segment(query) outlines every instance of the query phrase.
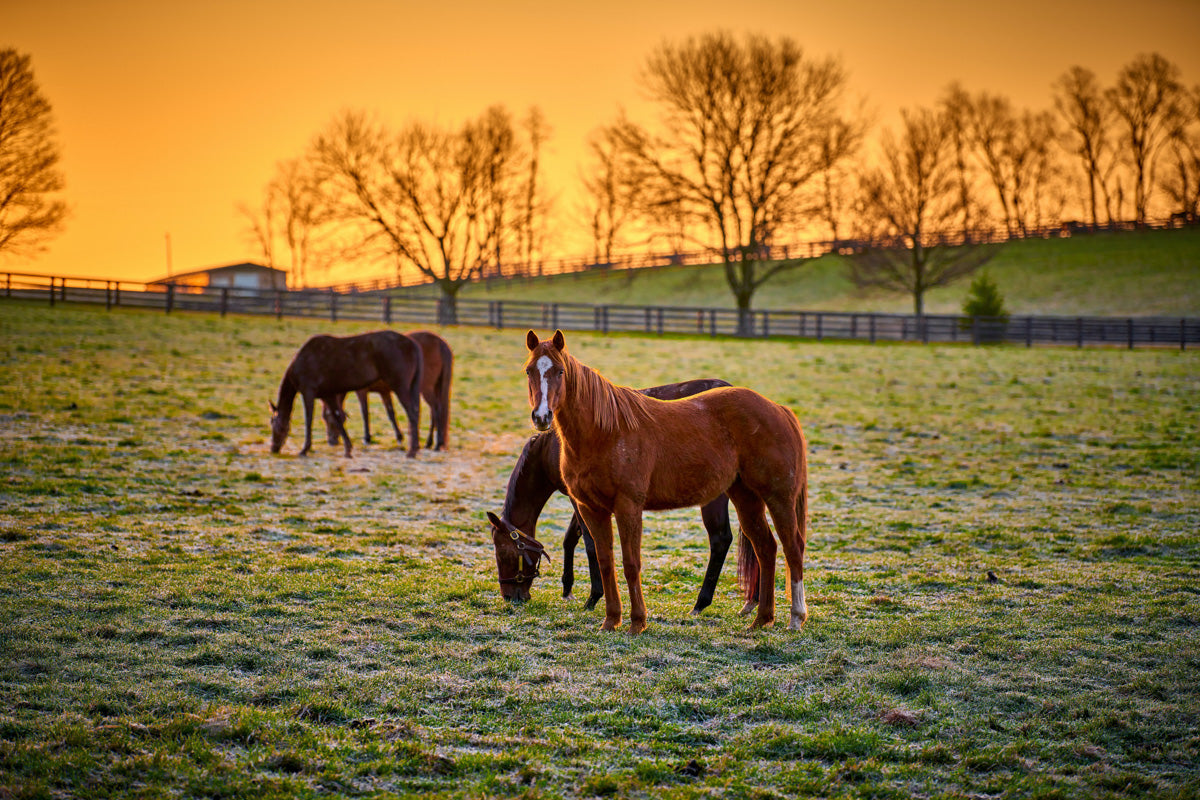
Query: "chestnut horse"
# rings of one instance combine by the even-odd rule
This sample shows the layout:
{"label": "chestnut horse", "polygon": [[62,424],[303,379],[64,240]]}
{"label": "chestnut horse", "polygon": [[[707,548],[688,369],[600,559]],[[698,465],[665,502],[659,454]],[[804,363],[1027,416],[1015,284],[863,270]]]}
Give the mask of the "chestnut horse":
{"label": "chestnut horse", "polygon": [[[568,493],[560,472],[560,444],[555,433],[551,431],[530,438],[524,447],[509,478],[503,511],[499,517],[489,512],[502,595],[509,600],[528,600],[534,573],[521,570],[526,553],[537,548],[545,549],[536,539],[536,528],[539,515],[555,491]],[[700,592],[692,612],[696,615],[711,604],[722,567],[733,537],[729,522],[728,498],[723,494],[701,508],[701,516],[709,538],[709,560]],[[585,608],[592,609],[603,594],[592,538],[576,513],[572,515],[564,537],[563,597],[569,597],[574,583],[574,552],[581,535],[584,539],[591,585]],[[731,385],[721,379],[698,379],[638,390],[649,396],[667,400],[693,395],[711,388]],[[757,565],[747,539],[742,536],[737,558],[739,579],[747,591],[747,600],[755,599],[757,592]]]}
{"label": "chestnut horse", "polygon": [[543,432],[553,427],[561,442],[560,470],[570,495],[594,540],[605,597],[604,630],[616,629],[623,613],[615,576],[612,521],[615,515],[631,609],[630,632],[639,633],[646,628],[647,618],[641,583],[642,511],[687,507],[707,503],[725,491],[737,510],[740,526],[752,545],[759,563],[759,604],[752,628],[773,624],[775,616],[774,585],[777,548],[765,515],[769,511],[787,562],[791,628],[799,629],[808,617],[802,574],[807,522],[807,443],[794,412],[742,387],[721,387],[679,400],[661,401],[613,383],[569,354],[561,330],[544,342],[529,330],[526,343],[530,353],[524,365],[534,426]]}
{"label": "chestnut horse", "polygon": [[[287,369],[280,384],[277,404],[271,403],[272,453],[279,453],[289,432],[294,401],[297,394],[301,396],[305,411],[305,444],[299,455],[306,455],[311,450],[314,401],[318,399],[336,408],[339,396],[382,382],[397,396],[408,417],[411,439],[407,457],[415,457],[417,451],[420,407],[419,391],[423,376],[423,359],[420,347],[410,338],[394,331],[384,330],[354,336],[340,337],[325,335],[313,336],[302,345]],[[346,458],[351,456],[350,439],[344,428],[345,413],[334,415],[339,438],[344,438]]]}
{"label": "chestnut horse", "polygon": [[[431,428],[425,445],[426,449],[444,450],[448,441],[450,399],[453,365],[453,352],[443,338],[430,331],[418,330],[405,334],[421,347],[424,361],[424,375],[420,391],[431,411]],[[386,413],[395,433],[398,442],[403,446],[403,436],[397,424],[390,391],[385,383],[381,381],[356,391],[364,425],[363,443],[372,444],[368,411],[368,393],[373,392],[380,394]],[[335,446],[338,442],[339,436],[335,418],[337,411],[344,411],[344,394],[339,397],[337,407],[324,403],[322,415],[325,423],[328,443]]]}

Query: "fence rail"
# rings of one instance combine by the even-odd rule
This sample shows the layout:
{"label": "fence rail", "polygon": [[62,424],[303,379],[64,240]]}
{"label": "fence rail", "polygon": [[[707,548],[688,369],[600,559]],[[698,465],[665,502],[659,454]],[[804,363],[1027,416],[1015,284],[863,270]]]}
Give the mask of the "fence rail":
{"label": "fence rail", "polygon": [[1016,316],[1006,319],[930,314],[921,318],[906,314],[779,310],[754,310],[744,317],[733,309],[693,307],[608,305],[460,299],[453,310],[441,300],[356,292],[259,290],[217,287],[180,289],[112,280],[4,273],[4,297],[54,303],[72,302],[159,310],[266,315],[380,322],[386,325],[455,324],[499,328],[534,328],[584,331],[806,339],[913,342],[1010,343],[1026,345],[1154,347],[1186,347],[1200,345],[1200,318],[1162,317]]}

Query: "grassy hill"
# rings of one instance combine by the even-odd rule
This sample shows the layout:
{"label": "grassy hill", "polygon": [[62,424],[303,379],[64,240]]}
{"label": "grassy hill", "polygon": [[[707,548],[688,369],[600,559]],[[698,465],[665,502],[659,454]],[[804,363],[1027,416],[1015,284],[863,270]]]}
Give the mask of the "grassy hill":
{"label": "grassy hill", "polygon": [[[1001,289],[1008,309],[1015,314],[1085,315],[1200,315],[1200,229],[1093,234],[1066,239],[1017,241],[1001,247],[987,268]],[[720,266],[690,267],[593,273],[473,285],[465,288],[461,297],[474,299],[682,306],[733,307],[734,303]],[[904,294],[857,290],[847,277],[844,259],[831,256],[800,263],[772,279],[755,295],[754,308],[909,313],[912,301]],[[930,313],[959,313],[970,281],[929,292],[925,306]]]}

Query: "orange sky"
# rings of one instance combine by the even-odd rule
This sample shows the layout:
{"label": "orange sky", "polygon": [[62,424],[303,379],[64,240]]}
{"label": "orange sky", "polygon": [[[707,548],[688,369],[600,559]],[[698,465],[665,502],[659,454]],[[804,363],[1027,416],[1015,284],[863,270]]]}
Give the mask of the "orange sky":
{"label": "orange sky", "polygon": [[546,177],[559,198],[561,245],[578,254],[586,250],[569,217],[587,134],[626,106],[637,120],[650,121],[634,80],[646,57],[659,43],[717,29],[790,36],[813,55],[840,54],[851,75],[851,89],[886,119],[902,106],[932,104],[952,79],[970,89],[1005,93],[1020,107],[1050,107],[1050,84],[1072,64],[1092,68],[1106,84],[1138,53],[1157,51],[1181,67],[1187,84],[1200,84],[1200,0],[1011,0],[985,5],[957,0],[610,0],[582,3],[571,0],[456,1],[366,0],[0,0],[0,45],[30,54],[37,81],[54,106],[72,215],[66,230],[41,257],[0,262],[3,270],[144,280],[166,275],[168,232],[174,273],[259,257],[246,243],[237,203],[257,204],[278,160],[294,156],[342,109],[363,109],[398,127],[411,119],[455,125],[499,102],[518,115],[536,103],[553,128]]}

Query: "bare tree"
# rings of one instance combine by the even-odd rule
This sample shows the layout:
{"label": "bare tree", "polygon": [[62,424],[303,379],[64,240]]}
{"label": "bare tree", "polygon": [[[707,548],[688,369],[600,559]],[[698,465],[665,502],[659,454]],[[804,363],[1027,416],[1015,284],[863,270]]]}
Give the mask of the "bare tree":
{"label": "bare tree", "polygon": [[[247,237],[259,250],[268,266],[286,268],[289,273],[289,284],[294,288],[307,287],[312,271],[327,270],[336,256],[346,254],[337,246],[333,211],[325,199],[318,179],[310,163],[300,157],[278,163],[275,175],[265,188],[262,204],[256,209],[242,204],[239,209],[248,221]],[[282,251],[286,251],[286,258],[281,258]]]}
{"label": "bare tree", "polygon": [[831,238],[835,244],[842,239],[842,224],[847,219],[854,199],[855,185],[845,154],[859,150],[865,131],[865,124],[836,119],[825,132],[820,142],[819,156],[821,164],[819,179],[820,194],[816,211],[830,229]]}
{"label": "bare tree", "polygon": [[457,294],[464,284],[500,267],[508,246],[515,240],[522,175],[518,167],[524,160],[523,148],[517,143],[510,115],[497,106],[455,131],[413,122],[395,135],[358,112],[345,113],[314,141],[313,155],[337,218],[358,228],[363,245],[395,261],[398,271],[408,266],[438,285],[442,292],[441,319],[448,324],[457,321]]}
{"label": "bare tree", "polygon": [[530,108],[522,123],[528,138],[528,161],[518,245],[519,257],[528,268],[543,255],[545,234],[541,222],[545,219],[549,206],[541,181],[541,158],[544,146],[553,132],[540,108],[535,106]]}
{"label": "bare tree", "polygon": [[49,239],[62,230],[67,213],[66,203],[54,196],[65,188],[65,182],[58,166],[61,157],[50,104],[35,80],[29,56],[20,54],[14,49],[2,49],[0,53],[0,255],[29,256],[44,250]]}
{"label": "bare tree", "polygon": [[1134,210],[1136,223],[1146,223],[1150,195],[1155,182],[1154,175],[1158,157],[1181,113],[1184,93],[1178,66],[1156,53],[1138,56],[1120,72],[1115,86],[1108,89],[1106,95],[1123,124],[1121,138],[1123,149],[1133,168]]}
{"label": "bare tree", "polygon": [[939,105],[945,117],[953,151],[954,174],[958,198],[957,202],[961,218],[961,226],[965,237],[971,237],[973,231],[981,222],[979,206],[974,193],[974,171],[971,164],[973,103],[969,93],[955,81],[948,87]]}
{"label": "bare tree", "polygon": [[[790,263],[768,263],[764,255],[778,234],[806,219],[816,178],[827,165],[844,159],[848,152],[822,153],[829,129],[844,122],[840,107],[847,78],[839,60],[807,58],[795,42],[785,37],[773,42],[762,36],[748,36],[739,42],[727,33],[712,33],[677,44],[665,43],[649,57],[641,77],[642,85],[661,111],[660,135],[654,135],[624,118],[614,126],[614,133],[651,178],[646,186],[648,210],[673,208],[687,215],[689,230],[702,246],[714,247],[723,261],[726,280],[735,298],[742,332],[748,332],[752,323],[750,309],[755,290]],[[857,137],[841,139],[847,148]]]}
{"label": "bare tree", "polygon": [[884,132],[881,143],[882,165],[863,174],[859,238],[884,243],[849,258],[851,280],[859,287],[876,287],[909,293],[913,300],[915,314],[923,319],[925,294],[929,289],[947,285],[973,272],[993,255],[995,249],[965,241],[959,230],[961,200],[952,135],[953,122],[945,111],[921,109],[902,112],[902,130],[898,138],[889,130]]}
{"label": "bare tree", "polygon": [[1056,134],[1052,116],[1047,112],[1015,111],[1007,98],[982,92],[972,102],[972,138],[984,171],[991,183],[1009,236],[1023,234],[1044,220],[1037,219],[1043,204],[1042,193],[1047,188],[1053,166],[1052,144]]}
{"label": "bare tree", "polygon": [[1109,138],[1114,112],[1093,71],[1079,66],[1073,66],[1054,83],[1054,104],[1067,126],[1068,150],[1078,157],[1087,181],[1089,222],[1094,226],[1099,224],[1098,205],[1098,192],[1104,192],[1106,210],[1110,211],[1107,222],[1112,220],[1108,198],[1108,179],[1116,163],[1114,148]]}
{"label": "bare tree", "polygon": [[648,177],[640,171],[641,165],[624,146],[615,128],[602,128],[593,132],[586,141],[590,158],[582,173],[583,196],[581,206],[592,236],[592,256],[596,263],[611,264],[616,249],[627,243],[628,231],[639,221],[643,206],[643,190]]}
{"label": "bare tree", "polygon": [[1187,223],[1200,222],[1200,84],[1184,95],[1180,113],[1168,134],[1168,171],[1160,181],[1160,186],[1172,204],[1172,219]]}

